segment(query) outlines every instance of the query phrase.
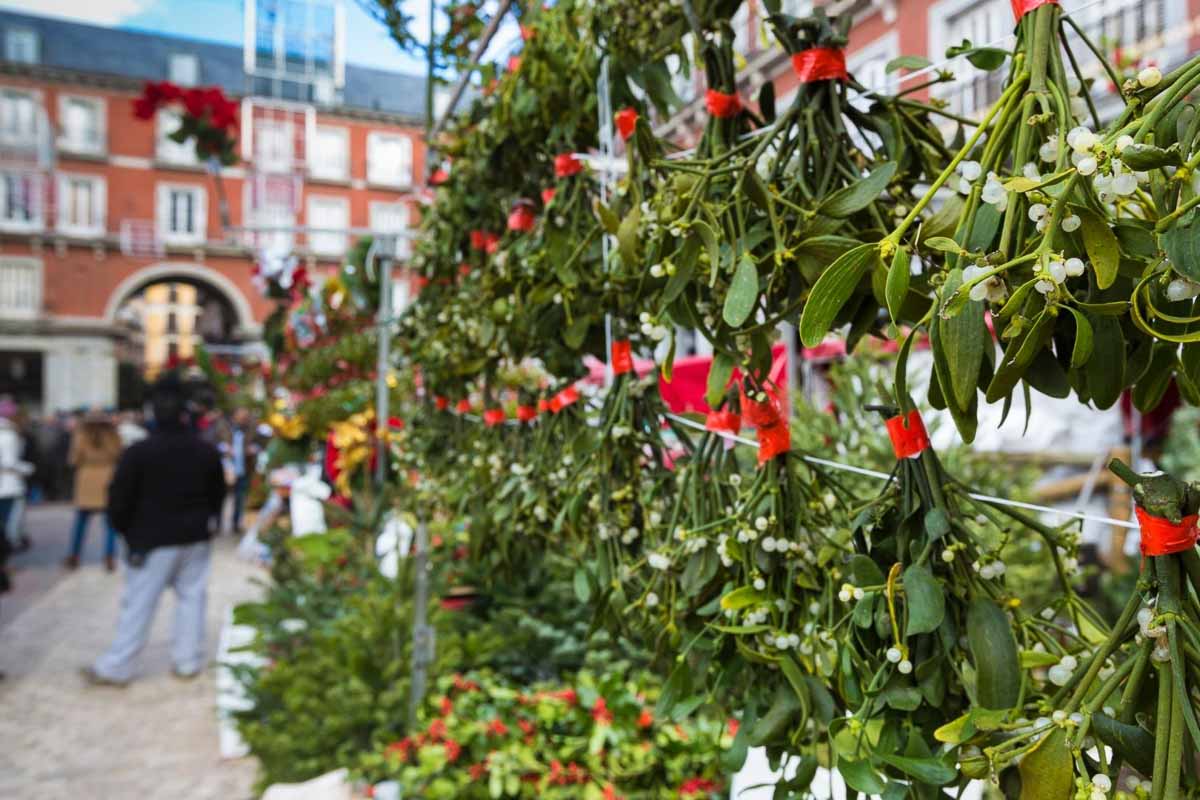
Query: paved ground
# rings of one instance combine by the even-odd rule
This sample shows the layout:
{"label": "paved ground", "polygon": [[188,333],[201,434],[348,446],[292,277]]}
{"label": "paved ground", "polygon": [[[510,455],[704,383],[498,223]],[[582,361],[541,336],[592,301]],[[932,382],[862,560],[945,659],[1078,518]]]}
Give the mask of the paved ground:
{"label": "paved ground", "polygon": [[[7,674],[0,691],[0,798],[36,797],[69,800],[129,800],[159,797],[187,800],[244,800],[250,797],[255,767],[252,760],[223,761],[219,759],[213,668],[192,682],[182,683],[170,676],[169,629],[174,598],[164,597],[143,661],[141,678],[127,689],[87,689],[78,675],[79,667],[90,662],[108,643],[117,616],[122,576],[105,572],[100,564],[102,540],[97,520],[90,537],[83,569],[67,574],[59,567],[68,540],[69,509],[57,505],[31,509],[28,523],[35,547],[10,561],[16,590],[0,600],[0,670]],[[215,551],[209,603],[209,651],[214,654],[224,609],[257,593],[248,580],[257,570],[235,558],[232,538],[222,536]]]}

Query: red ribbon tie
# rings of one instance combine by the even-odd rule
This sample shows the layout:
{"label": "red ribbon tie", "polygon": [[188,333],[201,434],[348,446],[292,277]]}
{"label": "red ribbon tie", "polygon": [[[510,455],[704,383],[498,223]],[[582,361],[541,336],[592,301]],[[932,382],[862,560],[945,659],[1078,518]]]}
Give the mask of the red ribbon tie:
{"label": "red ribbon tie", "polygon": [[914,409],[906,415],[899,415],[886,420],[886,427],[897,459],[910,458],[917,456],[930,446],[928,435],[919,412]]}
{"label": "red ribbon tie", "polygon": [[769,394],[767,400],[760,402],[754,401],[744,395],[742,407],[746,421],[757,429],[758,441],[758,462],[760,466],[781,454],[790,451],[790,430],[778,407],[778,401]]}
{"label": "red ribbon tie", "polygon": [[726,94],[710,88],[706,93],[705,98],[706,108],[711,115],[718,118],[729,118],[738,114],[742,109],[742,103],[740,98],[736,93]]}
{"label": "red ribbon tie", "polygon": [[730,411],[726,410],[724,411],[711,411],[706,415],[705,424],[705,429],[709,431],[721,433],[725,432],[737,434],[741,431],[742,419],[741,415]]}
{"label": "red ribbon tie", "polygon": [[1039,7],[1046,5],[1057,5],[1059,0],[1010,0],[1015,20],[1018,22],[1027,14]]}
{"label": "red ribbon tie", "polygon": [[628,340],[617,340],[612,343],[611,352],[611,362],[614,375],[620,375],[633,371],[634,367],[631,351],[631,342]]}
{"label": "red ribbon tie", "polygon": [[1178,525],[1167,519],[1153,515],[1136,505],[1135,512],[1141,529],[1140,548],[1143,556],[1160,556],[1187,551],[1196,545],[1200,532],[1196,527],[1200,514],[1187,515]]}
{"label": "red ribbon tie", "polygon": [[840,48],[816,47],[793,54],[791,58],[794,71],[801,83],[808,83],[833,79],[844,80],[848,78],[844,53]]}

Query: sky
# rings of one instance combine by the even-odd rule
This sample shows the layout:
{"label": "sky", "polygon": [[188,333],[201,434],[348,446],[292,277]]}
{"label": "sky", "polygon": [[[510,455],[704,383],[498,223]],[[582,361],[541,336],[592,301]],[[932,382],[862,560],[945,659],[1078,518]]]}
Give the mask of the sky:
{"label": "sky", "polygon": [[[240,45],[243,37],[243,0],[0,0],[0,8],[106,26],[145,30],[167,34]],[[354,0],[345,0],[347,62],[394,71],[422,73],[426,70],[423,55],[404,55],[391,39],[385,27],[376,21]],[[405,0],[406,10],[417,18],[414,28],[425,36],[428,29],[428,0]]]}

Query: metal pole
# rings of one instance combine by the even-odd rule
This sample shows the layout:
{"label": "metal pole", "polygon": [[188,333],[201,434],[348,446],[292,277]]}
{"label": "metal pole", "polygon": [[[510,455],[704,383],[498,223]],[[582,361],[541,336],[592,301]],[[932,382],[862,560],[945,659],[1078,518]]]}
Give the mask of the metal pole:
{"label": "metal pole", "polygon": [[428,573],[428,531],[424,518],[419,518],[416,532],[414,554],[415,585],[414,590],[414,612],[412,666],[412,674],[409,699],[408,719],[410,732],[416,729],[419,708],[426,691],[429,667],[432,662],[434,644],[432,630],[427,623],[429,586]]}
{"label": "metal pole", "polygon": [[468,66],[457,82],[451,95],[450,100],[442,116],[430,132],[428,137],[430,145],[452,115],[464,91],[472,73],[487,49],[498,28],[501,21],[512,5],[512,0],[503,0],[481,38]]}
{"label": "metal pole", "polygon": [[[609,74],[609,62],[607,56],[602,56],[597,88],[598,104],[599,145],[606,164],[612,162],[614,149]],[[605,312],[605,386],[611,386],[614,380],[614,374],[612,360],[612,347],[614,338],[612,312]],[[606,206],[610,199],[613,180],[611,171],[607,168],[601,171],[601,179],[599,185],[600,202]],[[601,237],[602,253],[602,263],[605,274],[609,273],[609,260],[612,248],[612,237],[607,233]]]}
{"label": "metal pole", "polygon": [[[387,380],[390,360],[390,326],[392,314],[391,300],[392,262],[392,252],[387,252],[380,259],[380,293],[378,315],[378,350],[376,384],[376,432],[377,450],[375,479],[377,487],[382,488],[386,480],[387,468],[387,449],[384,435],[388,429],[389,405],[389,388]],[[394,239],[385,250],[394,251]]]}

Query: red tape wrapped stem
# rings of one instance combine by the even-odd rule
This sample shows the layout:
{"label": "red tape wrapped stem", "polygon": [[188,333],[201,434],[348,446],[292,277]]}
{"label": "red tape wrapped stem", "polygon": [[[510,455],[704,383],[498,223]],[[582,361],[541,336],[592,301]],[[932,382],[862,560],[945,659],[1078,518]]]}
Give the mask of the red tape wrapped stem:
{"label": "red tape wrapped stem", "polygon": [[1187,551],[1195,546],[1200,535],[1197,524],[1200,514],[1187,515],[1178,525],[1167,519],[1153,515],[1136,505],[1135,511],[1140,527],[1140,548],[1143,556],[1160,556]]}
{"label": "red tape wrapped stem", "polygon": [[487,427],[494,427],[503,423],[506,417],[504,409],[500,408],[486,409],[483,414],[483,418],[484,422]]}
{"label": "red tape wrapped stem", "polygon": [[1059,0],[1010,0],[1015,20],[1018,22],[1027,14],[1039,7],[1046,5],[1057,5]]}
{"label": "red tape wrapped stem", "polygon": [[776,399],[768,395],[768,399],[760,403],[744,397],[742,405],[746,421],[757,429],[758,443],[758,462],[760,466],[774,458],[790,450],[790,431],[786,421],[781,414]]}
{"label": "red tape wrapped stem", "polygon": [[558,413],[565,408],[579,400],[579,393],[575,386],[568,386],[553,397],[549,402],[549,410],[553,413]]}
{"label": "red tape wrapped stem", "polygon": [[469,413],[471,410],[470,400],[464,399],[458,402],[456,406],[456,411],[462,414]]}
{"label": "red tape wrapped stem", "polygon": [[718,118],[729,118],[737,115],[742,109],[742,103],[740,98],[736,93],[726,94],[710,88],[706,93],[705,98],[706,108],[711,115]]}
{"label": "red tape wrapped stem", "polygon": [[918,410],[912,410],[906,415],[901,415],[891,418],[886,421],[887,430],[897,459],[914,458],[930,446],[929,438]]}
{"label": "red tape wrapped stem", "polygon": [[741,415],[727,410],[725,411],[710,411],[707,415],[705,421],[705,426],[706,430],[720,433],[725,432],[737,434],[741,431],[742,419]]}
{"label": "red tape wrapped stem", "polygon": [[816,47],[793,54],[791,58],[794,71],[801,83],[808,83],[826,80],[846,80],[848,76],[844,53],[840,48]]}
{"label": "red tape wrapped stem", "polygon": [[530,405],[519,405],[516,410],[516,416],[519,421],[524,422],[529,422],[535,419],[538,414],[538,409]]}
{"label": "red tape wrapped stem", "polygon": [[612,343],[611,352],[611,362],[614,375],[620,375],[633,371],[634,367],[631,351],[631,342],[628,340],[617,340]]}

